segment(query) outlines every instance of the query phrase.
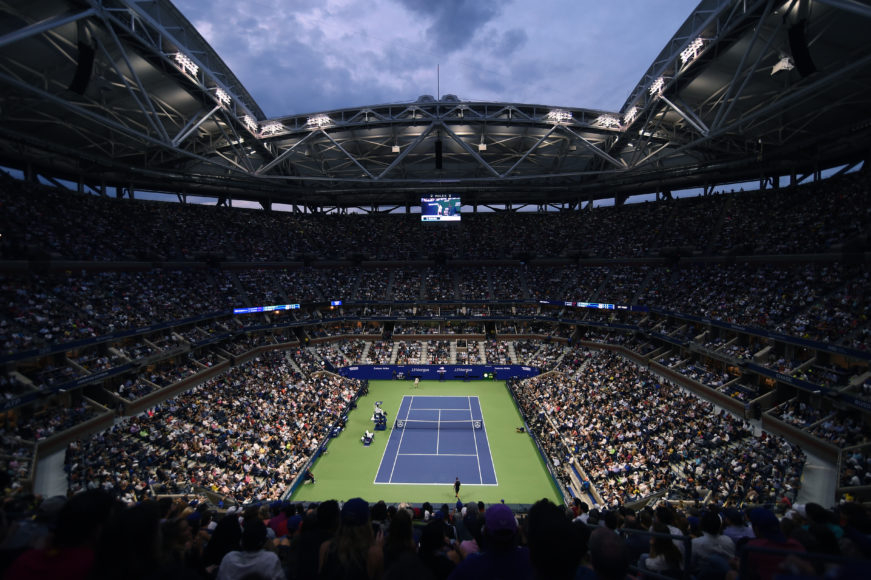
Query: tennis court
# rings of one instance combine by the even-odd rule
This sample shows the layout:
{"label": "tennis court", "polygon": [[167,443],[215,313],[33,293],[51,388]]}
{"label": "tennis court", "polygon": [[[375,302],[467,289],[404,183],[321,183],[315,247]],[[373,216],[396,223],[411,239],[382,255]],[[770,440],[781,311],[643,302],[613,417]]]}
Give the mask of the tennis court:
{"label": "tennis court", "polygon": [[375,478],[375,484],[451,484],[458,476],[464,485],[498,485],[480,403],[478,396],[421,396],[407,395],[403,397]]}
{"label": "tennis court", "polygon": [[[330,439],[327,452],[320,456],[312,468],[317,483],[296,486],[291,501],[316,502],[362,496],[367,501],[454,503],[453,481],[459,475],[462,483],[461,498],[489,503],[531,504],[545,496],[558,504],[562,498],[532,438],[528,433],[518,433],[515,428],[524,423],[504,381],[421,381],[417,387],[409,381],[393,380],[372,380],[369,384],[369,394],[358,401],[358,407],[349,413],[346,427],[338,437]],[[402,454],[412,452],[406,441],[417,436],[433,447],[424,451],[424,469],[429,469],[429,477],[414,478],[415,482],[399,483],[399,475],[408,469],[405,455],[397,457],[400,431],[395,428],[396,419],[405,419],[410,408],[412,395],[417,410],[427,405],[417,405],[426,395],[442,402],[428,406],[442,411],[442,419],[446,419],[445,411],[465,409],[465,419],[482,419],[482,426],[475,439],[466,438],[464,443],[445,443],[455,439],[448,431],[462,431],[445,427],[436,434],[433,429],[406,429],[402,438]],[[446,453],[450,444],[452,453],[473,455],[476,441],[482,466],[482,478],[477,475],[477,462],[474,468],[465,467],[458,474],[456,458],[434,458],[436,444],[440,455]],[[374,431],[371,419],[373,404],[379,400],[388,416],[387,431]],[[382,461],[386,457],[396,461],[397,469],[391,482],[389,475],[376,478]],[[376,432],[372,445],[364,446],[359,437],[367,430]],[[495,472],[487,484],[473,483],[486,480],[483,474],[485,463]],[[442,463],[437,471],[426,466]],[[481,452],[485,441],[490,452]],[[436,471],[442,475],[432,483]],[[440,404],[454,399],[452,404]],[[389,442],[393,451],[386,450]]]}

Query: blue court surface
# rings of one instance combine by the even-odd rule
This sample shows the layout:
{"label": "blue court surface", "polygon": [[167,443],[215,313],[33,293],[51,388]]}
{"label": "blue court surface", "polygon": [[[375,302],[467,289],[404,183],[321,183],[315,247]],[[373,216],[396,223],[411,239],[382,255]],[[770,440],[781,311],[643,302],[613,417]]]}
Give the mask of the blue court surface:
{"label": "blue court surface", "polygon": [[498,485],[479,400],[477,396],[404,396],[396,416],[375,480],[375,484],[452,484],[458,476],[463,485]]}

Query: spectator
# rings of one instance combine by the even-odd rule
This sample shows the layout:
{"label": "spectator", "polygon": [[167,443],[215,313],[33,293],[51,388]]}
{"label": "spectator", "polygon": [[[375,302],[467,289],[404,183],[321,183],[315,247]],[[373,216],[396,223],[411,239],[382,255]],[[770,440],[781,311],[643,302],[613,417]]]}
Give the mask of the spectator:
{"label": "spectator", "polygon": [[532,577],[533,571],[528,548],[518,545],[518,526],[515,516],[508,506],[500,503],[490,506],[485,513],[485,518],[482,550],[477,554],[473,554],[459,563],[450,576],[452,580],[487,578],[526,579]]}
{"label": "spectator", "polygon": [[267,527],[261,520],[254,518],[248,518],[245,523],[241,536],[241,550],[228,552],[222,559],[217,575],[217,580],[231,580],[249,576],[256,577],[262,580],[284,580],[285,575],[278,557],[275,553],[263,549],[267,539]]}
{"label": "spectator", "polygon": [[717,569],[722,570],[722,576],[715,576],[722,578],[729,569],[729,563],[735,555],[735,543],[731,538],[721,533],[722,525],[720,515],[709,510],[702,515],[700,525],[702,536],[694,538],[691,542],[691,570],[695,575],[700,576],[706,572],[706,578],[714,579],[715,575],[710,574],[710,570]]}
{"label": "spectator", "polygon": [[780,523],[775,514],[767,508],[757,507],[750,511],[749,516],[755,537],[746,543],[740,555],[742,559],[741,566],[741,577],[749,577],[754,576],[762,580],[772,580],[780,571],[780,565],[787,559],[787,555],[783,553],[771,553],[764,551],[754,551],[754,548],[778,550],[784,552],[804,553],[805,549],[798,541],[785,537],[781,530]]}
{"label": "spectator", "polygon": [[321,545],[319,561],[319,577],[326,580],[350,578],[368,578],[373,580],[381,574],[383,567],[382,539],[381,534],[376,539],[371,523],[368,503],[359,497],[348,500],[342,507],[340,523],[335,536]]}

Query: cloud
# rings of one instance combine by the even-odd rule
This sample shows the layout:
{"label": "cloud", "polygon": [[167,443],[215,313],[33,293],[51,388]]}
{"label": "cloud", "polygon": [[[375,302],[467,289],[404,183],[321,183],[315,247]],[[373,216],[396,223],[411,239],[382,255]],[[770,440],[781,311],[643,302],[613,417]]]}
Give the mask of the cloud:
{"label": "cloud", "polygon": [[426,30],[427,37],[433,47],[448,54],[463,49],[474,40],[476,34],[501,13],[502,2],[498,0],[398,0],[398,3],[431,22]]}
{"label": "cloud", "polygon": [[269,117],[320,112],[351,107],[413,101],[422,94],[451,93],[465,99],[618,110],[662,48],[696,5],[698,0],[626,0],[622,2],[567,2],[560,0],[366,0],[296,0],[291,3],[257,0],[241,3],[236,0],[175,0],[177,6],[222,58]]}

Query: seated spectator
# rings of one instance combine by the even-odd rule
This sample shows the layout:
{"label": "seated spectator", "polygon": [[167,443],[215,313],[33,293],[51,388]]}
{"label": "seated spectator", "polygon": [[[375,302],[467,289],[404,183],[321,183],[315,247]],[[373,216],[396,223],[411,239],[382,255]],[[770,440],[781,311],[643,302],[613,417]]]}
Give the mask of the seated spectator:
{"label": "seated spectator", "polygon": [[377,578],[381,573],[383,566],[383,555],[380,545],[376,540],[370,520],[369,504],[361,498],[354,498],[347,501],[342,507],[339,527],[334,537],[321,544],[319,551],[319,578],[326,580],[353,578]]}
{"label": "seated spectator", "polygon": [[275,553],[264,549],[267,538],[267,527],[261,520],[254,518],[248,518],[244,523],[244,528],[241,535],[241,550],[231,551],[224,556],[218,569],[217,580],[234,580],[239,578],[254,577],[263,580],[285,580],[285,575],[278,557]]}
{"label": "seated spectator", "polygon": [[621,580],[626,579],[630,563],[628,556],[629,551],[624,540],[612,531],[604,527],[596,527],[589,536],[590,562],[597,579],[606,580]]}
{"label": "seated spectator", "polygon": [[639,568],[674,578],[682,578],[683,558],[674,542],[666,535],[672,533],[668,526],[660,522],[655,522],[651,531],[659,535],[650,537],[650,551],[647,557],[643,557],[639,564]]}
{"label": "seated spectator", "polygon": [[[692,556],[691,569],[696,576],[701,576],[704,572],[706,578],[722,578],[728,570],[728,564],[735,554],[735,543],[731,538],[722,534],[722,523],[718,514],[712,511],[706,511],[701,518],[700,525],[702,536],[694,538],[691,543],[691,552]],[[722,572],[722,575],[709,574],[717,565]]]}
{"label": "seated spectator", "polygon": [[530,508],[528,516],[528,543],[531,562],[537,578],[559,579],[570,580],[574,578],[582,555],[576,548],[577,542],[575,530],[564,509],[544,499],[537,502]]}
{"label": "seated spectator", "polygon": [[518,546],[518,527],[516,519],[510,508],[503,504],[495,504],[486,509],[484,520],[483,546],[478,554],[473,554],[461,561],[449,577],[453,580],[488,578],[525,579],[532,577],[533,571],[528,548]]}
{"label": "seated spectator", "polygon": [[749,518],[756,537],[745,544],[746,556],[742,558],[742,576],[748,576],[752,573],[761,580],[773,580],[780,572],[780,565],[787,559],[787,555],[782,553],[771,553],[763,551],[753,551],[754,548],[770,549],[800,553],[805,553],[805,548],[797,540],[786,538],[781,529],[780,522],[775,514],[767,508],[757,507],[750,511]]}
{"label": "seated spectator", "polygon": [[38,578],[62,578],[74,580],[84,580],[90,578],[93,570],[96,549],[103,526],[110,516],[113,505],[112,497],[101,490],[92,490],[72,497],[69,501],[55,502],[55,498],[50,498],[42,503],[52,502],[59,507],[51,517],[52,536],[46,546],[25,552],[13,564],[4,577],[9,580],[28,580]]}

